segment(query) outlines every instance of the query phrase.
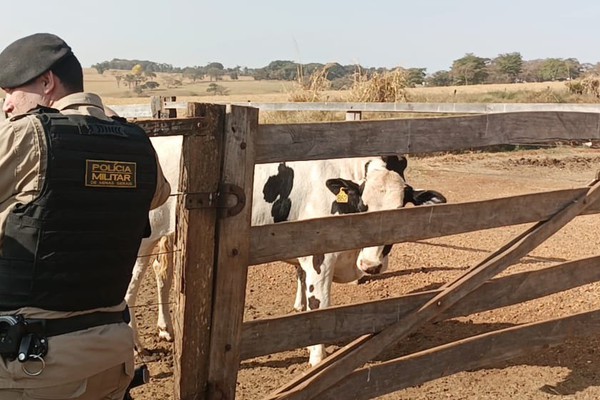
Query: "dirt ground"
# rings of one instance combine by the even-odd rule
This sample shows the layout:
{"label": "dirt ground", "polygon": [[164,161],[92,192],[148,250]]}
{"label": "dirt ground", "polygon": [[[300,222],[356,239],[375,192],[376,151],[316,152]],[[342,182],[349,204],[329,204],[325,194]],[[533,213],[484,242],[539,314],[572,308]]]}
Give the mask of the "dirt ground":
{"label": "dirt ground", "polygon": [[[461,202],[552,190],[585,186],[600,168],[600,152],[592,147],[564,147],[539,150],[517,150],[505,152],[478,152],[456,155],[450,154],[426,158],[410,157],[406,177],[414,187],[435,189],[443,193],[450,202]],[[600,339],[580,332],[583,336],[554,347],[503,363],[434,380],[417,387],[403,390],[377,398],[389,400],[444,399],[600,399]],[[392,297],[438,287],[454,279],[529,226],[521,225],[394,245],[388,271],[359,285],[333,284],[333,303],[339,305]],[[592,284],[518,305],[472,315],[426,326],[397,345],[385,351],[377,360],[383,360],[495,329],[592,310],[599,307],[600,284]],[[578,217],[516,265],[510,267],[504,274],[542,268],[566,261],[598,255],[600,215]],[[250,267],[246,299],[245,320],[287,314],[292,308],[295,291],[295,270],[282,262]],[[308,350],[299,349],[243,361],[238,375],[237,400],[260,399],[307,369]],[[173,399],[173,385],[172,377],[173,361],[171,343],[158,343],[155,336],[156,292],[153,277],[146,277],[137,311],[143,338],[159,360],[148,363],[152,376],[150,383],[133,391],[134,399]],[[340,399],[352,399],[352,394],[340,394]]]}

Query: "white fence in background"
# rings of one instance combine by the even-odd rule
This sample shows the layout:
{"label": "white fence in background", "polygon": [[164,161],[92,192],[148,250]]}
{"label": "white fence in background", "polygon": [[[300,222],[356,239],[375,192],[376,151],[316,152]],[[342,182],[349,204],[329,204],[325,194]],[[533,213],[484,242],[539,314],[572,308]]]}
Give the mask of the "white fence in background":
{"label": "white fence in background", "polygon": [[[220,104],[230,104],[242,106],[248,106],[258,108],[261,112],[270,111],[317,111],[357,113],[366,112],[389,112],[422,113],[469,114],[485,114],[515,112],[557,111],[562,112],[600,112],[600,104],[517,103],[370,103],[326,102],[267,103],[253,102],[240,102],[228,103],[224,102]],[[127,118],[152,118],[152,108],[149,102],[148,104],[125,105],[108,105],[120,115]],[[188,104],[184,102],[163,102],[164,109],[185,109]]]}

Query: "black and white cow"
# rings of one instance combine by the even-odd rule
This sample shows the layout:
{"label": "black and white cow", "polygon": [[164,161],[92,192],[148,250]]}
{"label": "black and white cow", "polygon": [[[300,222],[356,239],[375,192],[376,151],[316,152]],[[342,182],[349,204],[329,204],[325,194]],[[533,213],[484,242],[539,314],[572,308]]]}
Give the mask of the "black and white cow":
{"label": "black and white cow", "polygon": [[[371,157],[360,158],[261,164],[255,166],[252,208],[252,225],[260,225],[340,214],[385,210],[403,207],[410,202],[416,205],[442,203],[447,201],[439,192],[415,190],[404,181],[404,173],[407,163],[405,157]],[[313,255],[287,261],[298,266],[298,288],[294,304],[296,310],[311,310],[329,307],[332,282],[353,282],[365,275],[377,274],[386,270],[391,245],[380,245],[361,249]],[[160,244],[159,254],[167,252],[168,239],[160,241],[161,237],[171,237],[174,230],[174,200],[151,213],[152,237],[143,242],[139,255],[150,254],[153,248]],[[172,337],[171,322],[167,307],[163,306],[167,301],[172,265],[172,259],[154,263],[159,293],[159,335],[169,341]],[[176,192],[177,188],[180,151],[174,151],[173,138],[152,139],[166,174]],[[135,298],[142,275],[152,260],[142,256],[138,261],[128,295],[128,304],[134,309]],[[310,365],[317,365],[326,355],[324,345],[310,346]],[[136,345],[140,351],[143,347],[135,331]],[[168,261],[171,269],[166,271],[162,264]]]}
{"label": "black and white cow", "polygon": [[[433,191],[415,190],[404,181],[404,172],[408,161],[403,157],[372,157],[257,165],[255,169],[252,216],[252,225],[258,225],[320,217],[335,214],[345,214],[369,211],[376,211],[400,208],[410,203],[417,205],[426,204],[445,203],[446,199],[440,193]],[[332,282],[345,283],[355,281],[365,275],[378,274],[386,270],[391,245],[382,245],[361,249],[306,256],[290,262],[298,266],[298,286],[294,307],[297,311],[320,309],[330,306],[330,292]],[[310,346],[310,364],[314,366],[326,356],[324,345]]]}

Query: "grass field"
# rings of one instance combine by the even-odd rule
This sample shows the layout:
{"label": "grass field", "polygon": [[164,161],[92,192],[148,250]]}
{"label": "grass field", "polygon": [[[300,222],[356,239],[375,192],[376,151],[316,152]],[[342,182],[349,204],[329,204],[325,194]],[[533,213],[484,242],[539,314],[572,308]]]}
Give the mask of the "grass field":
{"label": "grass field", "polygon": [[[156,90],[145,92],[140,95],[135,94],[122,82],[118,85],[113,71],[106,71],[102,75],[92,68],[84,70],[85,90],[100,94],[107,104],[119,105],[124,104],[147,104],[152,95],[167,96],[177,96],[178,101],[227,102],[241,102],[245,101],[262,102],[284,102],[291,101],[291,94],[298,90],[295,82],[277,81],[256,81],[251,79],[223,80],[216,83],[227,89],[228,94],[216,96],[206,91],[211,81],[206,80],[194,82],[182,78],[180,74],[176,74],[175,78],[183,81],[183,85],[179,87],[166,88],[165,74],[158,74],[156,79],[161,86]],[[544,82],[539,83],[499,84],[441,87],[423,87],[407,89],[408,100],[414,102],[581,102],[581,99],[572,100],[564,82]],[[348,101],[349,91],[327,91],[319,93],[322,101]]]}
{"label": "grass field", "polygon": [[[181,74],[158,74],[156,81],[161,85],[157,90],[146,91],[139,95],[130,90],[124,82],[117,83],[114,71],[106,71],[101,75],[94,68],[85,68],[84,73],[85,90],[101,95],[107,105],[148,104],[151,96],[176,96],[179,102],[193,101],[223,103],[232,102],[285,102],[292,101],[293,94],[299,90],[295,82],[281,81],[258,81],[243,77],[238,80],[223,80],[216,82],[227,90],[226,95],[215,95],[206,91],[211,82],[207,80],[193,82],[182,78]],[[406,90],[408,102],[494,102],[565,103],[598,102],[598,99],[570,94],[564,82],[543,82],[538,83],[498,84],[439,87],[419,87]],[[350,91],[324,91],[318,93],[321,101],[343,102],[348,100]],[[183,86],[167,87],[166,81],[167,75],[183,82]],[[0,89],[0,98],[4,93]]]}

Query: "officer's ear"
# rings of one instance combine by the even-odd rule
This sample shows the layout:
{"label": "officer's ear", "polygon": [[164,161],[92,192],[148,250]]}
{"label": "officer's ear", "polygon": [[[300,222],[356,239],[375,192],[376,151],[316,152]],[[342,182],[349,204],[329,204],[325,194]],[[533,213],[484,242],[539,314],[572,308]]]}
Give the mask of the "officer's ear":
{"label": "officer's ear", "polygon": [[42,90],[45,95],[52,93],[55,89],[59,81],[59,79],[53,72],[49,70],[44,73],[37,78]]}

